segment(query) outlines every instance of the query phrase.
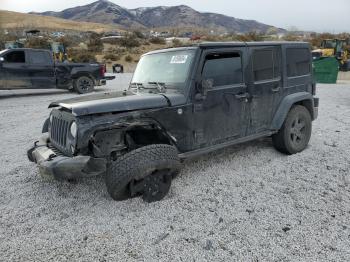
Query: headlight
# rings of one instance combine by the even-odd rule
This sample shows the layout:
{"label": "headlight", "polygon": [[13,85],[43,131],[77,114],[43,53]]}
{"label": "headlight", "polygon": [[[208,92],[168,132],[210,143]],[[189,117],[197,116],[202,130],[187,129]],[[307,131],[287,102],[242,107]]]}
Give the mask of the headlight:
{"label": "headlight", "polygon": [[73,138],[75,138],[77,134],[77,127],[76,122],[72,122],[71,126],[70,127],[70,132]]}

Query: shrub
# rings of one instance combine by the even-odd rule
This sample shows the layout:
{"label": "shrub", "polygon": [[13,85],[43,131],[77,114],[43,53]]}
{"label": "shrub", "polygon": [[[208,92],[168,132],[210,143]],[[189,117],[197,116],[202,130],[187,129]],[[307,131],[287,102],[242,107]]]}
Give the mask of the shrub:
{"label": "shrub", "polygon": [[136,38],[144,39],[145,37],[142,32],[138,31],[134,31],[133,34]]}
{"label": "shrub", "polygon": [[127,62],[132,62],[133,60],[132,56],[128,55],[126,56],[125,56],[124,60]]}
{"label": "shrub", "polygon": [[292,33],[289,33],[283,37],[283,40],[288,41],[297,41],[301,39],[297,36],[298,35]]}
{"label": "shrub", "polygon": [[75,46],[79,44],[79,39],[75,37],[69,36],[65,36],[61,37],[56,41],[63,44],[65,48],[67,48]]}
{"label": "shrub", "polygon": [[238,38],[239,41],[249,42],[252,41],[262,41],[263,39],[263,35],[254,31],[243,35],[239,35]]}
{"label": "shrub", "polygon": [[81,63],[87,63],[96,62],[96,58],[94,54],[85,50],[79,49],[68,50],[68,56],[72,62]]}
{"label": "shrub", "polygon": [[88,44],[88,50],[91,52],[101,52],[103,49],[103,43],[99,34],[94,33],[90,35],[90,38]]}
{"label": "shrub", "polygon": [[221,41],[221,38],[219,36],[215,35],[208,35],[204,37],[205,42],[206,41],[213,42]]}
{"label": "shrub", "polygon": [[140,43],[135,36],[126,36],[126,37],[119,39],[119,44],[124,47],[128,48],[139,47],[140,45]]}
{"label": "shrub", "polygon": [[44,49],[50,49],[50,42],[49,44],[48,39],[39,37],[32,37],[28,39],[27,40],[25,43],[25,47],[27,48]]}
{"label": "shrub", "polygon": [[159,44],[163,45],[167,43],[166,42],[164,38],[158,37],[154,37],[150,38],[149,42],[155,44]]}
{"label": "shrub", "polygon": [[178,39],[174,38],[172,41],[173,48],[174,47],[178,47],[182,46],[182,42]]}
{"label": "shrub", "polygon": [[107,60],[116,61],[120,59],[120,56],[117,55],[112,53],[109,53],[104,55],[104,59]]}

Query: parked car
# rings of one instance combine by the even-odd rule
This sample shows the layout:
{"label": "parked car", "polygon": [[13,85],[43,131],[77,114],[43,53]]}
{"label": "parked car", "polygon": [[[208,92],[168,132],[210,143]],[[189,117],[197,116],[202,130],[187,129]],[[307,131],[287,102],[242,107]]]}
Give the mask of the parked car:
{"label": "parked car", "polygon": [[51,103],[52,111],[43,128],[44,135],[28,152],[29,159],[39,165],[41,174],[59,179],[70,179],[104,174],[108,192],[114,200],[121,200],[141,194],[144,200],[150,202],[162,199],[168,192],[173,178],[180,170],[182,160],[210,152],[239,143],[270,136],[276,149],[286,154],[293,154],[303,151],[308,145],[312,128],[312,121],[317,118],[319,101],[315,96],[316,89],[312,73],[312,60],[310,47],[308,43],[270,42],[260,43],[209,43],[186,47],[155,51],[141,56],[128,91],[94,95]]}
{"label": "parked car", "polygon": [[[105,85],[107,79],[105,76],[105,66],[101,64],[75,63],[59,63],[54,61],[52,53],[47,50],[31,49],[19,48],[15,49],[4,50],[0,52],[0,89],[37,89],[56,88],[72,90],[80,94],[92,92],[95,86]],[[109,76],[108,80],[115,78]]]}

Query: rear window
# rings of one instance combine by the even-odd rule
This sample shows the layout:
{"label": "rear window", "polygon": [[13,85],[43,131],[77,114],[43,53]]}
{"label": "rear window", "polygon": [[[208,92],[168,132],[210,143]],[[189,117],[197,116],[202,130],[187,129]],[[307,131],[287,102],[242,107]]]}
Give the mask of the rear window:
{"label": "rear window", "polygon": [[50,54],[48,52],[32,51],[31,54],[31,63],[34,64],[49,64],[51,60]]}
{"label": "rear window", "polygon": [[215,54],[211,54],[206,56],[206,60],[202,72],[202,77],[206,79],[213,79],[213,87],[231,85],[235,84],[239,84],[243,82],[242,63],[241,55],[238,53],[217,53]]}
{"label": "rear window", "polygon": [[253,55],[253,69],[254,81],[261,81],[274,79],[280,77],[280,56],[279,52],[281,52],[277,49],[265,49],[261,50],[254,50]]}
{"label": "rear window", "polygon": [[310,74],[310,58],[311,54],[309,49],[303,48],[288,48],[286,52],[287,62],[287,76],[289,77],[293,77],[306,75]]}
{"label": "rear window", "polygon": [[23,51],[11,51],[11,52],[5,55],[4,57],[4,61],[8,63],[25,63],[25,52]]}

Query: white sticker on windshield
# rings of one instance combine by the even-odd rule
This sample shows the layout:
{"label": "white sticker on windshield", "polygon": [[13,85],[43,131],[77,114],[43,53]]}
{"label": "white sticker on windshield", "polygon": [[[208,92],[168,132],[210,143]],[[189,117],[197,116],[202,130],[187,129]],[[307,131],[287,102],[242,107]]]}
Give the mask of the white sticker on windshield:
{"label": "white sticker on windshield", "polygon": [[186,63],[188,56],[189,55],[174,55],[176,56],[172,56],[172,58],[170,62],[172,64],[182,64]]}

